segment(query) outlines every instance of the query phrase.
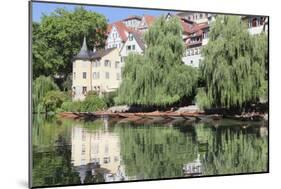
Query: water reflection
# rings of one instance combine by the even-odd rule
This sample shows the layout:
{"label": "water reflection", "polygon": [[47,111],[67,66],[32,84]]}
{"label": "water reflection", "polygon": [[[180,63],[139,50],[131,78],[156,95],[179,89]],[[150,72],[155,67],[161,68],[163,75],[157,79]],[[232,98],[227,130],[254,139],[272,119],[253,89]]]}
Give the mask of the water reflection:
{"label": "water reflection", "polygon": [[265,172],[268,168],[268,151],[267,144],[268,128],[261,123],[253,122],[239,122],[231,120],[223,120],[212,123],[198,122],[189,123],[179,122],[171,124],[144,124],[122,123],[116,120],[101,119],[89,122],[49,119],[34,119],[32,134],[33,140],[33,186],[40,186],[69,184],[111,182],[129,180],[155,179],[176,177],[227,174],[257,172]]}
{"label": "water reflection", "polygon": [[79,173],[80,179],[83,184],[87,175],[89,178],[91,174],[94,178],[98,175],[104,175],[102,181],[108,182],[113,181],[119,181],[127,179],[124,172],[124,168],[121,164],[120,143],[119,135],[108,131],[108,120],[104,119],[103,124],[104,128],[93,132],[88,131],[88,129],[82,127],[82,125],[77,123],[72,127],[72,137],[71,141],[72,147],[72,161],[75,168]]}

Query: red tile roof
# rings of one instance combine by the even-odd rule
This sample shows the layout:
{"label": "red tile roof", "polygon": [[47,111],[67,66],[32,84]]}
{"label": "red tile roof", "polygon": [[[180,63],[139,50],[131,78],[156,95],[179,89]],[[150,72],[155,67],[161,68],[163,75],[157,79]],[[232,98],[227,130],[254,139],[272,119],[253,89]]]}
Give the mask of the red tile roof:
{"label": "red tile roof", "polygon": [[150,27],[153,23],[155,21],[155,17],[150,15],[143,15],[143,16],[148,27]]}
{"label": "red tile roof", "polygon": [[119,32],[120,38],[123,40],[121,41],[126,41],[127,37],[127,34],[125,34],[129,32],[133,30],[125,26],[126,25],[121,22],[123,21],[118,21],[116,22],[115,22],[111,24],[108,25],[107,29],[108,35],[111,31],[113,26],[116,27],[118,34]]}
{"label": "red tile roof", "polygon": [[180,17],[178,16],[180,20],[183,30],[184,33],[189,33],[187,34],[192,33],[192,28],[194,23],[189,21],[189,20],[184,19],[186,18]]}

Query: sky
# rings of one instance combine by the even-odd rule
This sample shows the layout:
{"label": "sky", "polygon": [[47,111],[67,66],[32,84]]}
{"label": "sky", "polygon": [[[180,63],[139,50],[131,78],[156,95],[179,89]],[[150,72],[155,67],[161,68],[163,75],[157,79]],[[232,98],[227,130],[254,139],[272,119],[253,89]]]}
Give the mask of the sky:
{"label": "sky", "polygon": [[[111,7],[91,6],[84,6],[87,10],[94,11],[98,13],[103,14],[107,19],[109,23],[111,23],[125,18],[131,15],[137,15],[142,16],[143,14],[157,16],[170,12],[172,11],[151,10],[146,9],[122,8]],[[57,8],[64,8],[71,11],[78,5],[60,4],[53,3],[49,3],[33,2],[32,13],[33,21],[38,22],[40,22],[43,13],[47,15],[48,15],[52,12]]]}

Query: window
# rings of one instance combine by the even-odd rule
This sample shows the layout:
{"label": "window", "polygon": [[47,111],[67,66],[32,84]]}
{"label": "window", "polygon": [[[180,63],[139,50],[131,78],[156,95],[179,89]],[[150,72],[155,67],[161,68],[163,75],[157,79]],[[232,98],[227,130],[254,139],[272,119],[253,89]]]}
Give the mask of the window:
{"label": "window", "polygon": [[119,73],[118,72],[116,76],[118,81],[119,80],[121,79],[121,74]]}
{"label": "window", "polygon": [[87,92],[87,88],[88,87],[84,86],[82,88],[82,93],[85,95]]}
{"label": "window", "polygon": [[190,64],[193,65],[193,60],[192,61],[191,59]]}
{"label": "window", "polygon": [[131,32],[129,35],[129,41],[132,41],[133,39],[133,34]]}
{"label": "window", "polygon": [[99,79],[99,74],[100,76],[99,72],[93,72],[93,79]]}
{"label": "window", "polygon": [[76,72],[74,72],[73,75],[73,80],[77,79],[76,78]]}
{"label": "window", "polygon": [[194,49],[191,50],[191,55],[194,55]]}
{"label": "window", "polygon": [[198,53],[198,49],[196,47],[195,52],[196,56]]}
{"label": "window", "polygon": [[99,163],[100,159],[98,158],[91,158],[91,162],[94,163]]}
{"label": "window", "polygon": [[204,18],[203,17],[203,14],[200,14],[200,19]]}
{"label": "window", "polygon": [[109,72],[106,72],[105,75],[106,79],[109,79]]}
{"label": "window", "polygon": [[132,50],[131,49],[131,45],[128,45],[127,48],[128,51]]}
{"label": "window", "polygon": [[103,160],[104,164],[106,164],[110,162],[110,157],[104,157],[104,162]]}
{"label": "window", "polygon": [[119,68],[119,66],[120,62],[118,61],[116,61],[115,64],[115,68]]}
{"label": "window", "polygon": [[190,56],[190,50],[187,50],[187,56]]}
{"label": "window", "polygon": [[135,50],[135,45],[132,45],[132,50]]}
{"label": "window", "polygon": [[105,68],[106,67],[110,67],[111,66],[111,62],[109,60],[105,60],[104,63]]}
{"label": "window", "polygon": [[83,72],[83,79],[86,79],[87,74],[85,73],[87,72]]}
{"label": "window", "polygon": [[204,32],[203,33],[203,39],[204,39],[208,37],[208,32],[206,31]]}
{"label": "window", "polygon": [[86,149],[85,144],[82,144],[82,150],[81,155],[85,155]]}

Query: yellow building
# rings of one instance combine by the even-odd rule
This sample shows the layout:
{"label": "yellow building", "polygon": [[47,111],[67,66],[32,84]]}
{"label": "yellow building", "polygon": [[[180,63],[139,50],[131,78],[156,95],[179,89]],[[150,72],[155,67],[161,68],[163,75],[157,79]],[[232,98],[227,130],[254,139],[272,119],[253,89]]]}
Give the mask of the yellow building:
{"label": "yellow building", "polygon": [[[114,181],[119,178],[120,179],[125,179],[125,173],[124,168],[121,164],[120,140],[118,135],[112,133],[107,130],[108,126],[108,120],[105,119],[103,124],[105,130],[101,130],[94,132],[89,131],[78,124],[72,127],[71,148],[71,156],[72,162],[74,166],[78,171],[81,178],[81,181],[83,184],[87,171],[92,171],[92,175],[97,171],[103,169],[107,174],[104,175],[106,181]],[[115,179],[110,180],[112,176]]]}
{"label": "yellow building", "polygon": [[102,49],[94,52],[87,49],[86,38],[84,38],[83,44],[81,49],[79,53],[73,58],[73,82],[72,86],[73,92],[73,100],[83,100],[85,97],[88,91],[95,91],[99,93],[99,94],[107,92],[115,91],[119,86],[121,82],[121,69],[119,52],[117,48]]}

